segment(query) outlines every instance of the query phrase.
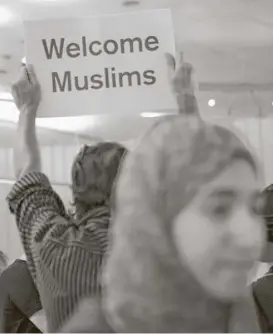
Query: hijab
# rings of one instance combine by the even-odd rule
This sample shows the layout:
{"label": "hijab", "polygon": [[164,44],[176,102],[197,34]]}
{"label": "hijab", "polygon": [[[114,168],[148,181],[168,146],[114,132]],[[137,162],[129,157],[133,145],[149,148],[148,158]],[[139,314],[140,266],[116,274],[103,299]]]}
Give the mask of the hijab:
{"label": "hijab", "polygon": [[90,212],[94,210],[97,211],[99,207],[104,211],[109,209],[109,203],[113,184],[120,166],[126,153],[126,148],[119,144],[114,142],[102,142],[92,146],[84,146],[77,155],[73,163],[71,172],[72,180],[72,191],[77,219],[81,219],[86,220],[86,216],[90,215]]}
{"label": "hijab", "polygon": [[207,124],[196,118],[185,120],[184,116],[172,116],[159,122],[148,132],[134,152],[130,153],[125,161],[116,185],[116,200],[111,234],[112,240],[108,258],[104,269],[103,280],[104,284],[103,303],[107,320],[115,332],[259,332],[253,301],[250,294],[232,304],[217,300],[205,291],[178,256],[171,234],[171,223],[178,213],[188,205],[197,193],[199,188],[212,180],[226,168],[233,159],[241,159],[247,162],[257,174],[258,169],[255,160],[239,139],[230,131],[220,126]]}

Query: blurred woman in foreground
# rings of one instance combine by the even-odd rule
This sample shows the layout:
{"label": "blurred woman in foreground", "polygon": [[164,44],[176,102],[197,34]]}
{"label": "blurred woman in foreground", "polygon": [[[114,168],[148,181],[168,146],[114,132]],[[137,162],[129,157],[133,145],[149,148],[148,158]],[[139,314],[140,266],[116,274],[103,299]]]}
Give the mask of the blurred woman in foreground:
{"label": "blurred woman in foreground", "polygon": [[240,140],[230,131],[219,126],[206,124],[198,117],[186,118],[182,115],[160,120],[144,137],[135,151],[128,155],[117,182],[112,239],[109,255],[104,271],[104,292],[102,302],[93,300],[85,303],[62,331],[75,332],[259,332],[253,300],[247,284],[247,280],[255,262],[259,260],[263,248],[265,237],[264,225],[260,213],[263,202],[259,191],[261,187],[260,168],[256,161]]}
{"label": "blurred woman in foreground", "polygon": [[114,219],[112,248],[105,270],[105,303],[107,319],[116,332],[259,332],[254,306],[247,284],[247,280],[255,262],[260,258],[265,238],[263,222],[260,216],[262,201],[259,193],[260,185],[260,171],[256,162],[237,137],[228,130],[217,126],[203,124],[195,120],[190,121],[178,116],[159,123],[145,138],[135,152],[128,157],[118,181],[116,210]]}

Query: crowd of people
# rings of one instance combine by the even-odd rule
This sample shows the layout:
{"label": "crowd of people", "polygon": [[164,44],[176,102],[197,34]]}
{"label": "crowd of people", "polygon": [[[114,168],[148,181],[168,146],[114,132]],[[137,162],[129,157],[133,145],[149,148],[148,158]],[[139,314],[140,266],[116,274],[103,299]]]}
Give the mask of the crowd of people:
{"label": "crowd of people", "polygon": [[[19,259],[2,272],[0,278],[0,332],[68,332],[72,333],[123,332],[238,332],[273,332],[273,320],[271,291],[272,271],[252,284],[248,284],[250,275],[254,277],[259,261],[271,262],[273,236],[273,187],[262,190],[262,169],[258,161],[237,135],[229,129],[204,121],[200,116],[192,82],[192,66],[180,59],[168,55],[167,60],[171,73],[171,83],[177,102],[179,114],[160,118],[145,135],[131,152],[117,142],[102,142],[92,146],[84,146],[75,158],[71,171],[74,212],[68,212],[59,196],[53,189],[47,176],[43,174],[35,127],[37,112],[42,96],[34,68],[30,65],[22,66],[18,81],[11,87],[15,103],[20,112],[14,159],[16,182],[7,197],[10,210],[15,217],[26,259]],[[33,322],[33,317],[40,309],[45,313],[46,329],[38,328]]]}

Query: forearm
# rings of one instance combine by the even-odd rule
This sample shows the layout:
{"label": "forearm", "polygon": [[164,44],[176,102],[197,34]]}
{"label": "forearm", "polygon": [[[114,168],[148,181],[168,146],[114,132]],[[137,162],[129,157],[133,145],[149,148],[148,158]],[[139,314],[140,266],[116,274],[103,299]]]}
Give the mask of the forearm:
{"label": "forearm", "polygon": [[193,75],[193,69],[191,64],[184,62],[183,58],[183,54],[181,54],[179,60],[179,65],[172,55],[167,55],[167,60],[169,67],[173,72],[172,77],[172,86],[173,92],[175,96],[178,107],[179,114],[187,116],[196,116],[200,117],[199,109],[197,100],[195,92],[196,85],[194,84]]}
{"label": "forearm", "polygon": [[189,93],[182,94],[182,93],[178,95],[177,96],[177,101],[179,109],[179,114],[188,115],[192,116],[190,115],[200,116],[197,100],[195,94],[193,93],[189,94]]}
{"label": "forearm", "polygon": [[36,133],[36,128],[35,123],[36,121],[35,112],[28,110],[24,110],[20,112],[17,131],[17,136],[14,151],[14,157],[15,169],[16,177],[18,178],[30,172],[41,172],[41,163],[40,152],[37,138]]}

